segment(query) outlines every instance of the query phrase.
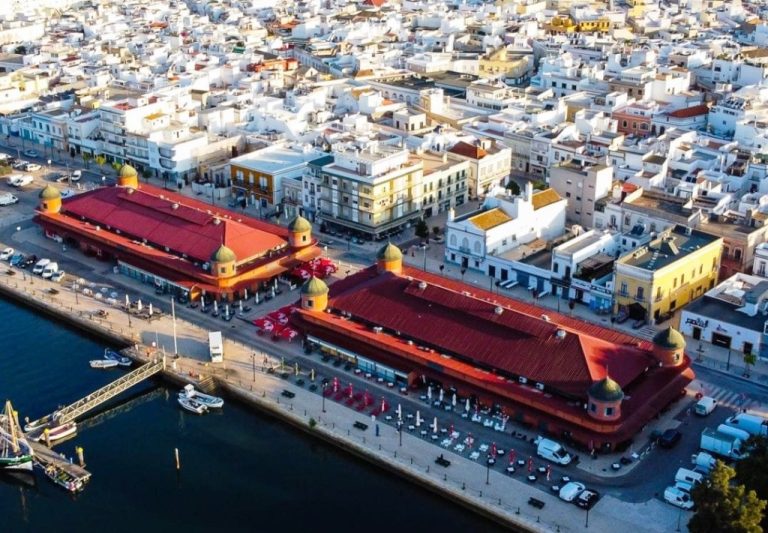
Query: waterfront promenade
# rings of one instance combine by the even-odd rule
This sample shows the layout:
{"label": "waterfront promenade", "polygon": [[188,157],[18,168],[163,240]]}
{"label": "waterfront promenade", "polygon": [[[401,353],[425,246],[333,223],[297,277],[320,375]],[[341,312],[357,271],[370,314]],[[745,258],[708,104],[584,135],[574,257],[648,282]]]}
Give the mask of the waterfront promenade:
{"label": "waterfront promenade", "polygon": [[[519,480],[493,470],[488,472],[484,466],[405,432],[400,446],[400,435],[390,426],[381,423],[376,437],[376,423],[370,417],[327,399],[323,414],[321,397],[274,375],[262,371],[264,352],[231,340],[226,341],[226,362],[218,368],[207,363],[207,331],[187,321],[178,319],[176,324],[179,358],[171,363],[168,377],[180,382],[207,378],[212,375],[233,394],[316,436],[335,443],[359,456],[405,475],[419,483],[463,504],[482,510],[487,516],[531,530],[572,531],[586,529],[586,513]],[[0,290],[65,319],[78,326],[103,335],[117,342],[140,345],[145,358],[156,355],[151,347],[154,342],[170,351],[173,327],[167,312],[160,318],[150,321],[132,318],[105,300],[86,296],[18,271],[9,276],[4,268],[0,273]],[[602,499],[589,515],[589,528],[601,531],[622,525],[635,531],[674,531],[680,516],[676,510],[655,499],[639,504],[626,503],[609,496]],[[435,465],[433,461],[441,452],[453,463],[447,469]],[[531,496],[545,502],[545,508],[539,511],[526,504]],[[362,432],[352,426],[357,421],[367,423],[368,429]],[[290,401],[279,394],[286,388],[296,395]],[[638,524],[648,523],[650,516],[654,520],[644,528]],[[277,358],[271,357],[270,364],[277,364]],[[57,290],[57,294],[50,294],[51,287]],[[682,526],[687,521],[683,515]]]}

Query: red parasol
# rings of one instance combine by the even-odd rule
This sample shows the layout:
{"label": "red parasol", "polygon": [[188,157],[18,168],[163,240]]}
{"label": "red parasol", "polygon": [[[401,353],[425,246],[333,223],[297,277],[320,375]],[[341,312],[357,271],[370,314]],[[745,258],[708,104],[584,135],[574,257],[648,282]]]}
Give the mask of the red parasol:
{"label": "red parasol", "polygon": [[534,465],[533,462],[533,458],[531,457],[529,457],[528,464],[528,471],[530,474],[533,470]]}

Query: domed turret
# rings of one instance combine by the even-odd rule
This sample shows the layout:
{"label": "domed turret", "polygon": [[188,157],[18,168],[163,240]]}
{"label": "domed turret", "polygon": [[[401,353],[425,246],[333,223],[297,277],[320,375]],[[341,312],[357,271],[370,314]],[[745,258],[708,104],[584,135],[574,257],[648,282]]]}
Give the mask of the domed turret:
{"label": "domed turret", "polygon": [[621,404],[625,395],[618,383],[606,375],[603,379],[596,382],[589,388],[588,395],[589,398],[588,411],[591,417],[600,420],[613,420],[618,419],[621,415]]}
{"label": "domed turret", "polygon": [[392,272],[396,274],[400,274],[402,270],[403,256],[401,250],[396,246],[390,242],[380,249],[377,254],[377,264],[379,272]]}
{"label": "domed turret", "polygon": [[664,330],[657,333],[653,338],[653,353],[657,360],[664,366],[677,366],[683,363],[686,344],[685,339],[681,333],[670,326]]}
{"label": "domed turret", "polygon": [[221,278],[231,276],[235,274],[235,270],[237,258],[235,253],[233,250],[222,244],[211,256],[211,273],[217,277]]}
{"label": "domed turret", "polygon": [[55,187],[49,184],[39,193],[41,211],[48,213],[58,213],[60,210],[62,202],[60,191]]}
{"label": "domed turret", "polygon": [[311,235],[312,227],[310,222],[300,215],[297,215],[288,226],[289,234],[289,245],[295,248],[299,248],[310,245],[312,241]]}
{"label": "domed turret", "polygon": [[119,187],[123,187],[138,188],[138,172],[135,168],[128,164],[124,164],[120,169],[117,182]]}
{"label": "domed turret", "polygon": [[329,287],[322,280],[313,276],[301,287],[301,307],[305,309],[317,312],[322,312],[327,308]]}

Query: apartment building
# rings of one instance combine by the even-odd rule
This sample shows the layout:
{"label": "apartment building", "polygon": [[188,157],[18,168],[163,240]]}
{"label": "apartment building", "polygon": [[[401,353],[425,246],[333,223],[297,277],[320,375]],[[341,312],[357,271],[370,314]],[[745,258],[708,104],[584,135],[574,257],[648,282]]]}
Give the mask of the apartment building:
{"label": "apartment building", "polygon": [[406,149],[370,141],[361,141],[354,145],[342,145],[333,152],[333,163],[322,166],[319,172],[320,182],[320,206],[316,218],[332,227],[355,234],[373,238],[381,238],[392,232],[401,230],[422,217],[423,181],[423,163]]}
{"label": "apartment building", "polygon": [[491,139],[482,139],[476,141],[472,144],[462,141],[455,144],[448,150],[448,158],[457,161],[467,161],[469,165],[469,178],[468,182],[469,198],[475,198],[485,195],[496,186],[505,186],[510,173],[512,155],[510,149]]}
{"label": "apartment building", "polygon": [[653,323],[661,320],[714,287],[717,281],[723,242],[721,237],[680,225],[676,225],[659,234],[645,246],[641,246],[619,258],[615,265],[615,312]]}
{"label": "apartment building", "polygon": [[447,153],[437,154],[431,152],[417,153],[417,157],[423,162],[423,176],[422,180],[423,186],[423,212],[425,218],[441,213],[462,205],[467,201],[468,191],[469,169],[470,165],[469,161],[448,160]]}
{"label": "apartment building", "polygon": [[587,228],[595,227],[595,206],[598,201],[610,194],[614,176],[613,167],[602,165],[586,165],[572,160],[553,166],[550,171],[550,186],[568,201],[567,217],[569,221]]}

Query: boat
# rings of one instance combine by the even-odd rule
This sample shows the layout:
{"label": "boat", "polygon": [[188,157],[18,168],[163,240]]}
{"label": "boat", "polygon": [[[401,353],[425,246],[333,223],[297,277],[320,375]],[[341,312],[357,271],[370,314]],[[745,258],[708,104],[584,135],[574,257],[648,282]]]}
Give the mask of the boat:
{"label": "boat", "polygon": [[215,409],[222,408],[224,404],[224,400],[222,398],[215,396],[206,394],[196,390],[192,384],[187,384],[179,394],[179,397],[185,397],[194,400],[210,409],[211,408]]}
{"label": "boat", "polygon": [[179,396],[178,401],[182,408],[197,414],[203,414],[207,412],[207,407],[201,403],[193,399],[189,398],[185,396]]}
{"label": "boat", "polygon": [[[75,422],[72,422],[51,428],[48,432],[48,436],[47,441],[52,443],[56,441],[61,440],[73,435],[77,432],[77,425]],[[46,442],[45,430],[40,436],[36,439],[41,442]]]}
{"label": "boat", "polygon": [[129,367],[132,365],[132,361],[129,357],[124,356],[117,352],[108,348],[106,348],[104,352],[104,360],[109,360],[117,362],[119,366],[124,367]]}
{"label": "boat", "polygon": [[89,363],[92,368],[107,369],[116,367],[119,365],[118,361],[105,359],[99,360],[91,360]]}
{"label": "boat", "polygon": [[64,470],[52,464],[41,468],[44,474],[56,484],[68,491],[74,493],[83,489],[83,484],[82,480],[75,478]]}
{"label": "boat", "polygon": [[24,436],[20,429],[16,412],[14,411],[10,401],[6,401],[4,414],[0,416],[0,468],[8,470],[22,470],[31,471],[33,467],[33,457],[34,453],[29,443]]}

